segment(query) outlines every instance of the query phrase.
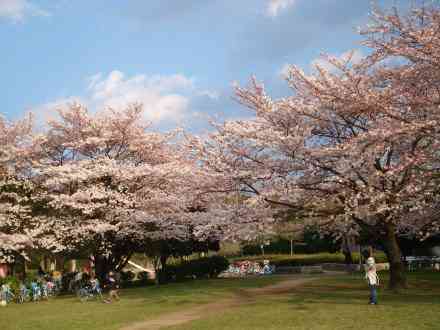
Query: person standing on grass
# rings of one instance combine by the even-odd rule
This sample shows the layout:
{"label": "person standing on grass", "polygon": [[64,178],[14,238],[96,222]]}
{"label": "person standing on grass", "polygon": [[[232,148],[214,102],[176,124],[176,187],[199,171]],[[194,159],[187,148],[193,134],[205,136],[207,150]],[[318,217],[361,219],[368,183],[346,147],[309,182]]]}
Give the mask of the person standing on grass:
{"label": "person standing on grass", "polygon": [[107,285],[109,289],[109,296],[107,300],[105,300],[106,303],[110,303],[114,301],[115,300],[119,300],[120,298],[118,293],[119,287],[119,285],[117,281],[113,272],[109,272],[108,279],[108,283]]}
{"label": "person standing on grass", "polygon": [[365,277],[368,283],[370,290],[370,299],[369,304],[373,305],[377,305],[378,301],[377,296],[377,288],[379,285],[379,278],[377,274],[376,266],[375,261],[373,257],[369,257],[367,260],[366,270],[366,274]]}

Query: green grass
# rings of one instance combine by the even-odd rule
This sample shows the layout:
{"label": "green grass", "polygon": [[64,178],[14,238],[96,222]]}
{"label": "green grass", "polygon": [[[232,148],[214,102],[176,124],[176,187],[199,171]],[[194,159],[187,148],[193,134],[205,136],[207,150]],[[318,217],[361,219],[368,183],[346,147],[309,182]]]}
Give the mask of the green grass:
{"label": "green grass", "polygon": [[330,330],[337,329],[418,329],[440,329],[440,274],[410,274],[411,289],[398,294],[380,288],[379,298],[380,306],[371,306],[367,304],[368,292],[360,275],[348,276],[336,278],[328,278],[307,284],[284,295],[257,299],[254,303],[228,311],[218,315],[195,321],[189,324],[166,328],[170,330],[197,330],[201,329],[218,330],[222,329],[235,330],[243,330],[308,329]]}
{"label": "green grass", "polygon": [[[368,290],[361,274],[347,275],[321,278],[284,293],[268,296],[256,296],[250,300],[244,300],[242,305],[206,315],[201,319],[186,324],[166,328],[170,330],[199,330],[203,329],[216,330],[225,329],[232,330],[319,329],[325,330],[342,329],[440,329],[440,273],[409,273],[410,289],[397,294],[381,288],[379,294],[380,306],[367,306]],[[286,277],[275,276],[241,279],[201,280],[155,287],[122,290],[122,300],[114,304],[104,304],[96,302],[81,303],[72,297],[60,297],[48,302],[13,305],[0,309],[0,330],[44,329],[109,330],[118,329],[122,326],[145,320],[154,319],[161,315],[234,296],[243,288],[261,287],[278,282]],[[386,274],[382,274],[381,278],[386,279]]]}
{"label": "green grass", "polygon": [[12,304],[0,309],[0,330],[48,330],[52,329],[63,330],[107,330],[118,329],[122,326],[135,322],[154,318],[162,314],[188,308],[192,306],[232,296],[234,291],[240,288],[250,288],[263,286],[277,282],[281,277],[274,277],[256,278],[243,280],[225,279],[193,281],[156,287],[147,287],[122,290],[121,294],[122,300],[113,304],[107,304],[93,301],[82,303],[77,299],[71,296],[57,297],[47,302],[31,303],[20,305]]}
{"label": "green grass", "polygon": [[[314,254],[296,254],[292,255],[280,254],[272,254],[263,256],[261,255],[253,256],[249,256],[230,258],[230,262],[241,260],[246,260],[261,261],[266,259],[271,261],[274,264],[278,266],[297,266],[318,264],[325,263],[344,263],[344,255],[341,253],[318,253]],[[380,263],[383,262],[387,262],[386,257],[383,252],[376,252],[375,254],[376,262]],[[359,253],[353,253],[353,260],[355,264],[359,263]]]}

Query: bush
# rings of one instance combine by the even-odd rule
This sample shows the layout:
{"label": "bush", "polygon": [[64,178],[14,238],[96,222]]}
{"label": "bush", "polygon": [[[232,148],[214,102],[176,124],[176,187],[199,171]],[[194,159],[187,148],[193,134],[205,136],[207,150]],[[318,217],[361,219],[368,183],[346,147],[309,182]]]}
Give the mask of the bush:
{"label": "bush", "polygon": [[[304,243],[293,242],[293,252],[296,254],[309,254],[323,252],[336,252],[339,248],[339,244],[335,243],[332,238],[327,236],[321,237],[319,232],[309,229],[304,234]],[[264,252],[268,254],[289,254],[291,251],[291,244],[290,240],[282,238],[276,238],[271,241],[269,245],[264,245]],[[259,243],[255,243],[253,244],[249,244],[242,247],[242,253],[245,255],[261,255],[262,253],[261,247]]]}
{"label": "bush", "polygon": [[159,283],[166,283],[176,281],[182,281],[186,279],[214,278],[218,276],[220,273],[228,268],[229,264],[228,260],[221,256],[212,256],[188,261],[177,265],[168,265],[157,273]]}
{"label": "bush", "polygon": [[8,277],[1,279],[0,280],[0,287],[4,284],[8,284],[13,292],[14,292],[15,295],[19,290],[20,285],[20,281],[17,277],[13,276],[8,276]]}
{"label": "bush", "polygon": [[[278,254],[261,256],[262,255],[255,256],[251,256],[240,258],[236,258],[232,259],[233,261],[248,260],[252,261],[263,262],[263,260],[270,260],[270,263],[276,266],[302,266],[317,265],[327,263],[333,263],[344,264],[345,259],[343,253],[319,253],[315,254],[300,254],[290,255],[286,254],[282,255]],[[377,263],[387,262],[387,258],[383,252],[376,251],[374,254]],[[353,262],[358,265],[359,262],[359,253],[353,253]]]}
{"label": "bush", "polygon": [[222,272],[228,269],[229,265],[229,261],[225,258],[221,256],[213,256],[209,258],[208,257],[209,269],[209,277],[212,278],[216,277]]}

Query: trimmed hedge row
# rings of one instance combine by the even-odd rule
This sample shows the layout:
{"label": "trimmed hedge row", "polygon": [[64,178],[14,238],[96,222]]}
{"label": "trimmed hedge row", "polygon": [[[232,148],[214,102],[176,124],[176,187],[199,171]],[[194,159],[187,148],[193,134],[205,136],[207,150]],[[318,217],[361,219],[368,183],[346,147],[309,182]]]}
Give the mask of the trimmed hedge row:
{"label": "trimmed hedge row", "polygon": [[[236,258],[232,261],[248,260],[252,261],[263,262],[263,260],[270,260],[270,263],[278,267],[289,266],[308,266],[324,264],[329,263],[344,264],[344,255],[341,253],[321,253],[317,254],[298,254],[292,256],[284,254],[276,254],[261,256],[262,255]],[[384,253],[376,252],[374,255],[377,263],[383,263],[388,261]],[[353,253],[353,260],[355,264],[359,263],[359,253]]]}
{"label": "trimmed hedge row", "polygon": [[157,275],[158,277],[159,283],[165,283],[183,281],[187,279],[214,278],[229,267],[229,261],[225,257],[219,256],[214,256],[210,257],[206,257],[185,262],[175,265],[168,265],[163,269],[159,271]]}

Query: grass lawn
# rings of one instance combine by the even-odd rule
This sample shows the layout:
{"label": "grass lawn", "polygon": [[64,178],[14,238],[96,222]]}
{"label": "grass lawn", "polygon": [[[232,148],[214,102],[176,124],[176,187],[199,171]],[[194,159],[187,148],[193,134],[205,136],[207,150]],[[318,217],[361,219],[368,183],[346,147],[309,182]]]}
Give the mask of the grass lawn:
{"label": "grass lawn", "polygon": [[[329,329],[412,329],[440,329],[440,274],[428,273],[409,274],[410,290],[397,294],[381,288],[379,298],[380,306],[368,306],[368,291],[359,275],[346,276],[335,278],[327,278],[306,284],[300,288],[280,296],[261,297],[252,303],[232,310],[226,311],[222,314],[195,321],[189,324],[166,328],[170,330],[193,330],[204,329],[215,330],[226,329],[231,330],[262,329],[266,330],[277,329]],[[387,276],[382,274],[383,279]]]}
{"label": "grass lawn", "polygon": [[193,281],[156,287],[155,286],[122,290],[121,294],[122,300],[113,304],[106,304],[94,301],[82,303],[77,299],[71,296],[65,296],[57,297],[47,302],[31,303],[20,305],[12,304],[5,307],[0,307],[0,330],[84,330],[109,330],[118,329],[122,326],[135,322],[154,318],[161,314],[171,312],[201,304],[232,296],[235,290],[239,288],[252,288],[265,286],[280,281],[280,277],[264,277],[242,280],[226,279]]}
{"label": "grass lawn", "polygon": [[[326,277],[303,285],[290,291],[268,296],[256,296],[241,305],[206,315],[201,319],[186,324],[165,328],[169,330],[188,330],[207,329],[211,330],[286,329],[440,329],[440,274],[428,273],[414,273],[409,276],[411,288],[404,292],[397,294],[381,288],[379,298],[380,306],[367,306],[368,291],[361,275],[349,275],[332,278]],[[60,297],[48,302],[13,305],[0,309],[0,330],[31,329],[91,330],[100,329],[112,330],[139,321],[157,318],[160,315],[235,296],[239,289],[260,287],[278,282],[286,277],[274,276],[248,279],[230,279],[194,281],[157,287],[152,287],[122,290],[123,301],[109,305],[96,302],[82,303],[71,297]]]}

